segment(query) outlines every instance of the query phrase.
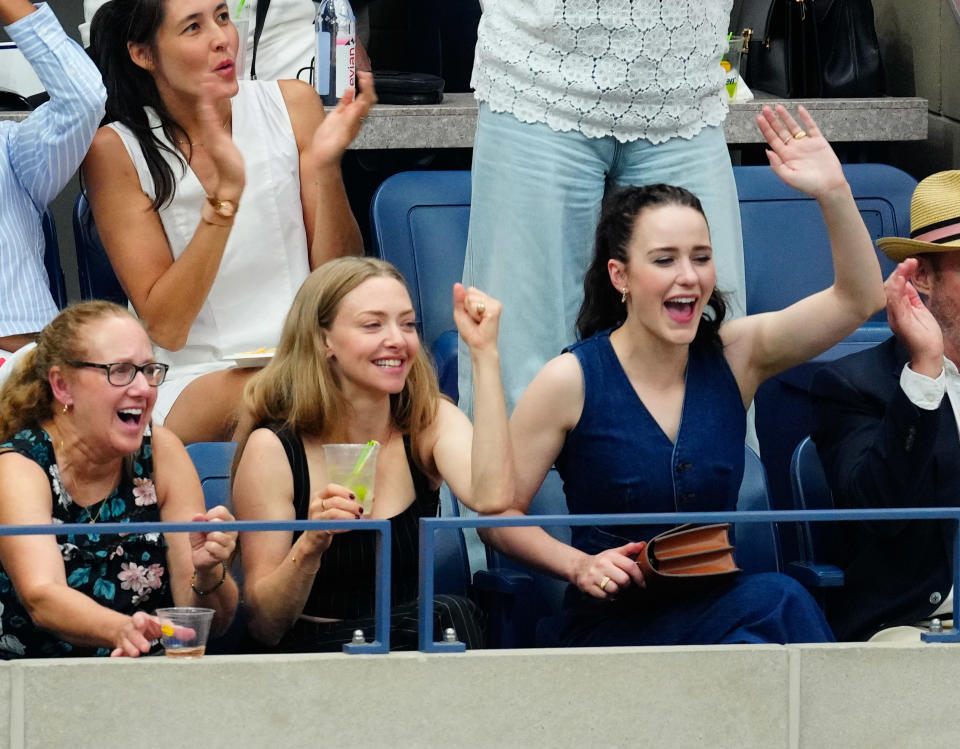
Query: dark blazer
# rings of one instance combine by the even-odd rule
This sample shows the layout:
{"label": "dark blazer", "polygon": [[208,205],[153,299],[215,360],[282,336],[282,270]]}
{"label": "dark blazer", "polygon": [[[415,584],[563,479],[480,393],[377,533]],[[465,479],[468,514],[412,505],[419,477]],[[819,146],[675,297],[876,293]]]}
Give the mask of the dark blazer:
{"label": "dark blazer", "polygon": [[[813,436],[838,508],[957,506],[960,502],[960,439],[949,399],[945,396],[938,410],[922,410],[911,403],[898,384],[901,372],[909,357],[905,348],[893,337],[876,347],[830,363],[816,372],[812,384],[814,427]],[[879,521],[860,523],[837,523],[846,542],[842,557],[833,561],[845,569],[846,586],[827,593],[826,615],[839,639],[865,639],[882,628],[926,619],[950,590],[953,521]]]}

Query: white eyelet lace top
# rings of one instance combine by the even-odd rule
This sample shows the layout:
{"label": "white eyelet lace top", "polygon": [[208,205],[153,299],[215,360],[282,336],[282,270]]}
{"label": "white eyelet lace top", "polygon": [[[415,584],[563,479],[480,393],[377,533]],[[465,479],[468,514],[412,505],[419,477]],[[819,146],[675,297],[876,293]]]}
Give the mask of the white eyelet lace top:
{"label": "white eyelet lace top", "polygon": [[507,112],[527,123],[545,123],[556,131],[578,131],[590,137],[612,136],[625,143],[642,137],[656,144],[672,137],[693,138],[704,126],[721,124],[727,112],[727,101],[721,94],[724,76],[720,63],[725,46],[732,0],[482,0],[483,14],[480,22],[472,83],[478,99],[487,103],[494,112]]}

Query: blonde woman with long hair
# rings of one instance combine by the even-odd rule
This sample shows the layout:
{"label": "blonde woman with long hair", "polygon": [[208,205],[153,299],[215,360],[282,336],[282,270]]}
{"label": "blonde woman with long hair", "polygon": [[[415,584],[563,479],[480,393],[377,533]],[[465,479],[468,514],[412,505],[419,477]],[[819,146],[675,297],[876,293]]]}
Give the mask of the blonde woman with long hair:
{"label": "blonde woman with long hair", "polygon": [[[440,395],[435,374],[419,341],[414,310],[402,276],[391,264],[369,258],[340,258],[317,268],[301,287],[286,320],[274,359],[246,386],[233,485],[235,509],[239,518],[262,520],[321,519],[362,519],[362,507],[348,488],[329,482],[323,444],[379,442],[372,517],[392,519],[392,648],[416,647],[417,523],[420,517],[436,515],[440,482],[444,480],[468,507],[481,512],[498,512],[509,506],[513,496],[513,472],[496,343],[501,305],[475,288],[453,287],[454,320],[472,355],[476,404],[475,426],[449,401]],[[245,596],[250,612],[250,633],[263,644],[290,651],[337,650],[355,629],[372,627],[374,594],[374,533],[312,531],[251,533],[242,536]],[[470,648],[482,644],[482,627],[472,603],[456,596],[437,596],[435,626],[453,626]]]}

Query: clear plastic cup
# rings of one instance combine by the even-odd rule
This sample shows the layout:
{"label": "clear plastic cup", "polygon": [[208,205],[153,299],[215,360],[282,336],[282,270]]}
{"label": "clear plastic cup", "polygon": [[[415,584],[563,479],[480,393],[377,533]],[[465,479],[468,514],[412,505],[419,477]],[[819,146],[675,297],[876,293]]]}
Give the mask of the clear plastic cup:
{"label": "clear plastic cup", "polygon": [[365,515],[370,516],[373,510],[374,486],[376,471],[376,462],[380,446],[378,442],[363,444],[325,444],[324,448],[327,466],[328,482],[339,484],[347,488],[356,495],[356,500],[361,506]]}
{"label": "clear plastic cup", "polygon": [[161,641],[168,657],[199,657],[204,655],[206,645],[214,613],[213,609],[193,607],[171,607],[158,609],[155,613],[162,626]]}
{"label": "clear plastic cup", "polygon": [[722,56],[721,64],[725,72],[724,86],[729,100],[733,100],[735,96],[740,74],[740,69],[744,40],[743,36],[733,36],[729,38],[727,52]]}
{"label": "clear plastic cup", "polygon": [[238,45],[235,63],[236,76],[238,80],[244,80],[249,77],[247,67],[247,45],[249,29],[249,21],[246,11],[244,10],[240,19],[233,19],[233,23],[237,30],[238,34]]}

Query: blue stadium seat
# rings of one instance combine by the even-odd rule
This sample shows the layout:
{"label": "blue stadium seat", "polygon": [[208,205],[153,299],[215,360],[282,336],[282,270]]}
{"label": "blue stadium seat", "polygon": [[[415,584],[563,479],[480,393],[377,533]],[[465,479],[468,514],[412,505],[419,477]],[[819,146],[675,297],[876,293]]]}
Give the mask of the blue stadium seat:
{"label": "blue stadium seat", "polygon": [[[747,309],[750,314],[780,309],[831,284],[834,278],[828,238],[816,201],[783,184],[767,166],[734,167],[740,205],[746,275]],[[767,471],[774,510],[792,507],[788,467],[795,447],[811,429],[808,385],[819,364],[874,345],[890,336],[883,309],[853,335],[815,359],[771,378],[761,386],[756,395],[756,425],[762,459]],[[844,171],[871,237],[909,235],[909,207],[916,180],[898,169],[882,164],[844,164]],[[799,553],[792,533],[783,537],[785,558],[796,559]],[[878,252],[884,276],[888,275],[895,265]]]}
{"label": "blue stadium seat", "polygon": [[[192,460],[199,476],[204,496],[205,505],[208,510],[218,505],[223,505],[232,509],[230,490],[230,468],[236,448],[236,442],[200,442],[187,445],[186,449]],[[251,646],[246,630],[246,614],[241,600],[233,621],[227,630],[208,644],[207,653],[212,655],[231,654],[247,651]],[[231,567],[231,572],[238,585],[242,586],[242,570],[237,557]]]}
{"label": "blue stadium seat", "polygon": [[67,305],[67,295],[64,275],[61,265],[56,227],[52,213],[49,209],[44,212],[42,219],[42,224],[45,242],[44,263],[47,274],[50,291],[57,308],[62,309]]}
{"label": "blue stadium seat", "polygon": [[[782,570],[779,536],[775,523],[740,523],[735,526],[736,559],[739,567],[747,573],[778,572]],[[749,446],[745,446],[744,474],[739,493],[737,505],[737,511],[768,511],[772,509],[766,472],[759,456]]]}
{"label": "blue stadium seat", "polygon": [[469,171],[418,171],[398,173],[386,179],[375,192],[371,202],[370,219],[374,249],[377,256],[394,264],[407,280],[424,343],[434,354],[441,379],[442,390],[456,401],[456,332],[440,340],[447,331],[454,331],[451,290],[454,283],[461,281],[469,220],[471,188]]}
{"label": "blue stadium seat", "polygon": [[[790,565],[787,572],[809,588],[817,588],[842,586],[844,582],[844,573],[839,567],[829,561],[842,559],[843,538],[840,524],[819,522],[815,523],[799,522],[797,526],[800,559]],[[791,459],[790,474],[794,509],[803,510],[834,509],[834,501],[815,446],[810,437],[805,437],[796,448]]]}
{"label": "blue stadium seat", "polygon": [[82,192],[74,204],[73,223],[78,265],[78,276],[81,299],[105,299],[127,307],[128,300],[115,274],[100,239],[89,204]]}
{"label": "blue stadium seat", "polygon": [[200,442],[187,445],[186,448],[198,472],[207,509],[220,505],[232,507],[230,492],[230,468],[236,448],[236,442]]}

